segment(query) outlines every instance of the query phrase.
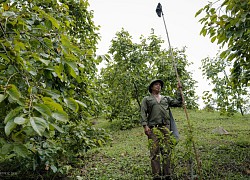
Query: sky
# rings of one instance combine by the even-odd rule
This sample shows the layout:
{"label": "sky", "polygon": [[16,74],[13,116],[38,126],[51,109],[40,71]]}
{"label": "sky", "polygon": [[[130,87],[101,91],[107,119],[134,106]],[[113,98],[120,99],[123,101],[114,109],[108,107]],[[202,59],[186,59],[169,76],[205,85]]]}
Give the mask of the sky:
{"label": "sky", "polygon": [[[132,36],[134,44],[135,43],[139,42],[139,38],[142,34],[145,38],[149,36],[153,27],[155,35],[162,38],[166,42],[162,45],[167,49],[169,48],[166,31],[164,24],[163,18],[158,17],[155,11],[158,3],[161,3],[163,11],[171,46],[179,49],[186,48],[187,61],[194,63],[189,68],[189,70],[193,75],[194,80],[198,81],[196,91],[197,96],[198,94],[200,107],[201,109],[204,105],[201,99],[202,91],[211,90],[211,87],[207,81],[202,77],[202,73],[199,67],[201,67],[201,60],[207,57],[215,57],[219,49],[217,45],[212,43],[208,37],[201,36],[200,33],[202,26],[198,21],[202,16],[195,17],[195,14],[198,10],[206,5],[209,2],[205,0],[89,0],[90,5],[89,10],[94,10],[94,16],[93,20],[96,25],[100,25],[100,31],[99,31],[101,38],[97,46],[97,54],[100,55],[107,53],[112,40],[117,32],[121,31],[122,28]],[[214,2],[216,0],[210,0],[210,2]]]}

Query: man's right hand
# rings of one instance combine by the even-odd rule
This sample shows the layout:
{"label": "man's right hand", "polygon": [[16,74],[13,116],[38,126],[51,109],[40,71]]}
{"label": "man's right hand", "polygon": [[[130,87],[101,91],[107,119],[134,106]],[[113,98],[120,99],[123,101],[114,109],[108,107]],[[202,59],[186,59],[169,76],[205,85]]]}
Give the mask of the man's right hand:
{"label": "man's right hand", "polygon": [[144,127],[144,131],[147,136],[149,136],[151,134],[151,130],[147,125],[145,126]]}

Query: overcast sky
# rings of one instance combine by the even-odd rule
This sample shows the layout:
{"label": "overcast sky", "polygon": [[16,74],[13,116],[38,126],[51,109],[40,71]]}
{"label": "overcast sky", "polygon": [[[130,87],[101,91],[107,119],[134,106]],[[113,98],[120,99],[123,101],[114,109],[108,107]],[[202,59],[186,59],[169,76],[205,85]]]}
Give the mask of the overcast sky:
{"label": "overcast sky", "polygon": [[[101,27],[99,32],[101,36],[101,40],[98,45],[97,55],[99,55],[107,53],[110,45],[111,45],[110,41],[115,37],[115,34],[123,28],[132,36],[134,42],[139,42],[139,38],[142,34],[145,38],[149,36],[152,28],[154,29],[155,35],[162,38],[165,42],[166,49],[168,49],[167,37],[163,20],[162,18],[158,17],[155,11],[158,3],[161,3],[167,28],[172,48],[182,49],[185,45],[187,47],[186,52],[188,61],[195,63],[190,67],[194,79],[198,81],[197,95],[201,98],[202,92],[206,90],[211,89],[206,81],[202,77],[202,72],[198,69],[201,65],[201,60],[207,57],[215,57],[218,51],[218,47],[214,44],[206,37],[199,35],[202,25],[198,22],[200,17],[195,18],[195,14],[198,10],[206,5],[208,1],[204,0],[89,0],[90,5],[89,10],[94,10],[94,19],[95,25],[100,25]],[[209,0],[212,2],[216,0]],[[201,103],[200,99],[199,103]]]}

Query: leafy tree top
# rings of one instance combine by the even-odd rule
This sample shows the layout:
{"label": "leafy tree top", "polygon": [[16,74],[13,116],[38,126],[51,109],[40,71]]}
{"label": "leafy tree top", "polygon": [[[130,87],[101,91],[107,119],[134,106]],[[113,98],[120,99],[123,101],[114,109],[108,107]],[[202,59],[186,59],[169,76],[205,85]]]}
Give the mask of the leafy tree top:
{"label": "leafy tree top", "polygon": [[216,41],[221,47],[227,49],[220,53],[220,58],[228,61],[232,61],[233,67],[231,71],[233,86],[239,86],[239,84],[243,84],[249,86],[250,74],[250,68],[249,64],[250,54],[250,7],[250,2],[243,0],[220,0],[213,3],[211,2],[197,12],[196,16],[200,15],[204,16],[200,20],[201,24],[203,24],[203,27],[200,33],[205,36],[209,36],[212,42]]}

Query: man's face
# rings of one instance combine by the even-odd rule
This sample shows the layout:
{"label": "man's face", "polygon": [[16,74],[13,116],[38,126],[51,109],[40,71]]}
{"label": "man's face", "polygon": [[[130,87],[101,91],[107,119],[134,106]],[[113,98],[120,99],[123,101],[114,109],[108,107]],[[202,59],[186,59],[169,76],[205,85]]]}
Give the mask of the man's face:
{"label": "man's face", "polygon": [[159,92],[161,91],[161,83],[159,82],[155,82],[152,87],[152,91]]}

